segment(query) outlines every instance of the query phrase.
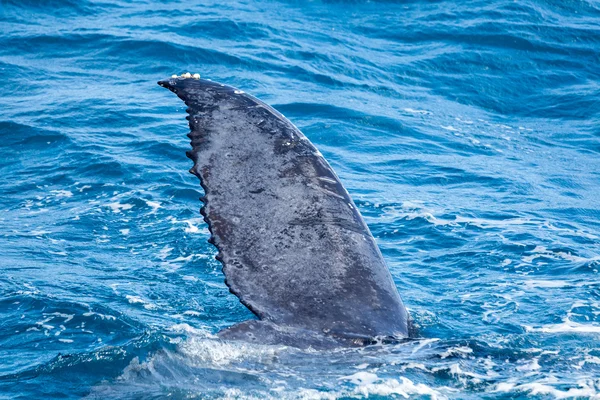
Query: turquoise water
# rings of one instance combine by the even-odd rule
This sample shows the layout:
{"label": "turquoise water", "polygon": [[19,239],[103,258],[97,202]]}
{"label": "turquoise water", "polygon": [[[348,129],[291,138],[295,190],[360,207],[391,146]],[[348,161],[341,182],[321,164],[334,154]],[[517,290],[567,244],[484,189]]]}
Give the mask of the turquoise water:
{"label": "turquoise water", "polygon": [[[600,3],[596,1],[392,2],[168,2],[0,1],[0,195],[0,398],[365,398],[555,398],[600,396]],[[199,212],[201,188],[184,153],[189,148],[184,104],[155,81],[186,71],[241,88],[274,106],[296,124],[325,155],[357,203],[378,242],[418,330],[418,341],[348,350],[321,351],[221,342],[213,336],[221,329],[252,316],[228,290]]]}

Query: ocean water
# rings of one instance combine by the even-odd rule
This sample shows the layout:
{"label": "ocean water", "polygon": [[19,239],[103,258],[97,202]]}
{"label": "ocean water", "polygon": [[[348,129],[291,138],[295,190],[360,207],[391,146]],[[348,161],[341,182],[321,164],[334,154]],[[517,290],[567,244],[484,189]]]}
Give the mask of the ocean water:
{"label": "ocean water", "polygon": [[[401,1],[292,1],[152,2],[148,1],[0,0],[0,398],[246,399],[427,398],[600,398],[600,25],[600,2],[593,0]],[[184,104],[155,81],[186,71],[241,88],[274,106],[295,123],[324,154],[355,200],[377,240],[417,328],[417,339],[405,343],[323,351],[219,341],[216,331],[253,316],[228,290],[199,211],[202,190],[184,153],[189,147]]]}

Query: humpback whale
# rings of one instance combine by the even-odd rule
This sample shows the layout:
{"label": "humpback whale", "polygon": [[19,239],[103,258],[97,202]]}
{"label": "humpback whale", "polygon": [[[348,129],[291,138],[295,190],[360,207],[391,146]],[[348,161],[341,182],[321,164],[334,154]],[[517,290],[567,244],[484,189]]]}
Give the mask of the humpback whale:
{"label": "humpback whale", "polygon": [[235,88],[188,74],[157,82],[186,102],[192,150],[186,153],[195,164],[189,171],[198,177],[204,193],[200,212],[208,225],[211,236],[209,240],[218,250],[217,258],[222,264],[227,286],[259,319],[239,323],[218,333],[221,338],[269,344],[283,344],[299,347],[360,346],[387,340],[396,341],[409,336],[409,316],[378,247],[356,206],[336,174],[321,154],[302,132],[280,113],[260,100]]}

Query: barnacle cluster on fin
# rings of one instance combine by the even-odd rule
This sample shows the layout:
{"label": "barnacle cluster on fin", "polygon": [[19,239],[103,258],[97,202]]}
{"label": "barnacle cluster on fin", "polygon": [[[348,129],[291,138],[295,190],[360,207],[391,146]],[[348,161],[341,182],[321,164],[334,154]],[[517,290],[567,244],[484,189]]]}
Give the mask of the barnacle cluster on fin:
{"label": "barnacle cluster on fin", "polygon": [[187,72],[183,74],[182,74],[179,76],[175,74],[174,74],[170,77],[174,79],[177,78],[182,78],[186,79],[189,78],[200,79],[200,74],[196,73],[192,75],[191,73]]}

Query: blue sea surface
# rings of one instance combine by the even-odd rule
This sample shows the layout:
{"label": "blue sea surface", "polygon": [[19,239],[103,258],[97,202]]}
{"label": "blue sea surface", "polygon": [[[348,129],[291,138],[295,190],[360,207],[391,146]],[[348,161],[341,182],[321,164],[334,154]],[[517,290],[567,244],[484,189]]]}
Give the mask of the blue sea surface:
{"label": "blue sea surface", "polygon": [[[600,9],[597,0],[391,1],[154,1],[0,0],[0,399],[67,398],[188,399],[483,398],[600,398]],[[155,82],[188,71],[245,90],[279,109],[319,148],[345,184],[374,234],[417,329],[417,339],[403,343],[326,351],[220,341],[215,335],[221,329],[254,316],[228,290],[199,209],[202,190],[184,153],[190,148],[184,103]]]}

